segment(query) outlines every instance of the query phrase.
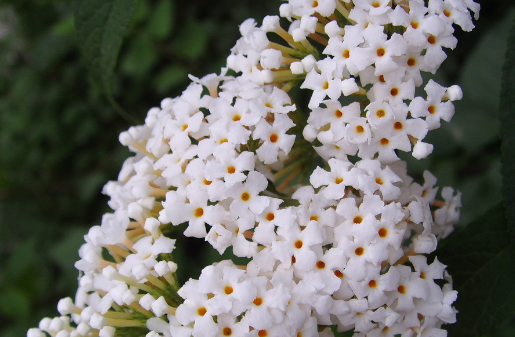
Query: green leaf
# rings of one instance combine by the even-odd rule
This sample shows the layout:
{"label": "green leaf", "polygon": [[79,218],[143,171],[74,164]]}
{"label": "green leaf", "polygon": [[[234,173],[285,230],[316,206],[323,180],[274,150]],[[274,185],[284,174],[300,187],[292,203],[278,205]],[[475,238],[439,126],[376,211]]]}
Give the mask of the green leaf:
{"label": "green leaf", "polygon": [[64,289],[66,293],[72,293],[77,287],[77,277],[79,272],[75,269],[74,264],[79,258],[78,251],[81,246],[84,242],[84,235],[88,233],[84,228],[78,227],[70,227],[67,231],[63,238],[59,241],[55,243],[49,253],[50,257],[61,269],[61,277],[56,281],[59,288]]}
{"label": "green leaf", "polygon": [[458,299],[455,305],[459,313],[457,317],[458,323],[446,327],[449,331],[449,337],[464,336],[479,336],[490,331],[515,314],[515,288],[512,283],[515,278],[515,247],[511,238],[507,233],[508,229],[504,214],[504,208],[501,204],[492,208],[484,215],[460,231],[456,232],[441,242],[440,246],[435,253],[442,262],[448,266],[448,270],[454,281],[454,287],[458,292]]}
{"label": "green leaf", "polygon": [[5,269],[6,272],[4,276],[7,281],[13,284],[18,283],[23,277],[26,273],[37,261],[36,237],[25,240],[21,242],[16,246],[7,262]]}
{"label": "green leaf", "polygon": [[148,30],[151,36],[157,39],[164,39],[170,35],[175,24],[175,3],[171,0],[161,0],[156,6],[153,13],[148,25]]}
{"label": "green leaf", "polygon": [[351,330],[343,332],[339,332],[337,331],[337,327],[334,325],[330,326],[330,328],[331,330],[335,336],[336,337],[350,337],[354,335],[354,330]]}
{"label": "green leaf", "polygon": [[188,73],[186,69],[182,66],[178,64],[173,64],[163,69],[156,77],[153,82],[155,87],[158,92],[163,94],[168,93],[175,87],[182,83],[186,82],[188,79]]}
{"label": "green leaf", "polygon": [[192,18],[189,18],[185,26],[180,32],[178,37],[173,45],[175,51],[180,55],[186,59],[196,60],[204,53],[207,47],[208,39],[207,33],[203,26],[199,22]]}
{"label": "green leaf", "polygon": [[18,321],[22,321],[27,319],[30,315],[30,300],[27,293],[15,288],[4,288],[0,293],[0,313],[11,318],[12,319]]}
{"label": "green leaf", "polygon": [[500,125],[498,117],[499,97],[501,90],[500,80],[502,72],[502,65],[506,48],[506,41],[514,12],[512,11],[503,17],[482,36],[475,47],[465,61],[459,83],[463,90],[464,99],[455,102],[456,113],[451,123],[445,124],[445,128],[449,130],[467,152],[472,153],[479,151],[489,144],[498,140]]}
{"label": "green leaf", "polygon": [[150,15],[151,9],[150,3],[146,1],[137,1],[132,18],[130,19],[132,20],[131,25],[134,25],[146,21],[149,15]]}
{"label": "green leaf", "polygon": [[77,0],[75,10],[75,21],[78,39],[83,54],[89,67],[91,68],[94,77],[99,83],[106,94],[111,97],[111,84],[118,54],[126,31],[137,0],[93,0],[83,1]]}
{"label": "green leaf", "polygon": [[133,38],[128,45],[128,49],[123,58],[121,64],[121,70],[125,73],[132,76],[143,77],[151,71],[152,67],[154,67],[159,58],[158,52],[155,47],[145,34],[140,33],[133,37]]}
{"label": "green leaf", "polygon": [[501,133],[502,139],[501,152],[503,183],[503,193],[506,210],[506,216],[512,236],[515,228],[515,132],[515,59],[515,19],[510,30],[510,34],[508,40],[508,46],[503,71],[501,86],[500,119],[501,121]]}

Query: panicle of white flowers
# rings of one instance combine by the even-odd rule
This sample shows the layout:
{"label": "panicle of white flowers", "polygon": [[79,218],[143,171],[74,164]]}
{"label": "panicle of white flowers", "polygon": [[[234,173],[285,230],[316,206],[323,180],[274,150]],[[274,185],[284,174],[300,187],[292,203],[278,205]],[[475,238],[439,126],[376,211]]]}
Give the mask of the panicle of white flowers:
{"label": "panicle of white flowers", "polygon": [[[436,260],[428,262],[425,255],[435,251],[438,239],[448,236],[459,217],[460,195],[448,186],[441,190],[442,201],[437,199],[436,178],[426,170],[422,186],[407,174],[406,163],[397,156],[398,151],[411,152],[416,159],[425,158],[434,148],[423,140],[429,130],[438,128],[442,120],[449,122],[454,113],[453,101],[463,96],[458,86],[444,87],[432,80],[423,83],[421,72],[434,73],[446,57],[445,48],[455,48],[454,24],[469,32],[473,27],[470,9],[478,19],[479,5],[470,0],[291,0],[280,6],[281,16],[266,16],[260,27],[252,18],[240,24],[241,37],[236,43],[221,74],[195,78],[180,97],[163,99],[159,108],[150,109],[144,125],[133,127],[120,135],[120,142],[136,153],[123,164],[117,182],[109,182],[103,189],[114,212],[104,215],[100,225],[90,228],[75,266],[81,273],[76,298],[60,300],[58,307],[61,317],[43,319],[38,328],[29,330],[28,337],[126,336],[130,329],[148,337],[167,336],[333,336],[328,326],[336,325],[339,331],[353,330],[355,336],[446,336],[441,324],[456,322],[456,311],[452,306],[457,294],[443,264]],[[198,280],[192,279],[180,286],[172,256],[179,234],[208,241],[220,254],[230,247],[235,256],[249,258],[247,265],[238,265],[228,260],[204,267]],[[288,94],[296,87],[307,90],[309,111],[303,113]],[[415,87],[423,87],[426,95],[416,96]]]}

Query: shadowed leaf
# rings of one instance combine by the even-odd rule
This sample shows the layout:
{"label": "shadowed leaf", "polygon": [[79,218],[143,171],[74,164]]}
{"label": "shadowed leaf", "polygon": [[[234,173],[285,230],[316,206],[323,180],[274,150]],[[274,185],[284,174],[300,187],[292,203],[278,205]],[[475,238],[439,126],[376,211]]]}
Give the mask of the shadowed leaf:
{"label": "shadowed leaf", "polygon": [[137,0],[89,0],[87,1],[77,1],[75,9],[75,21],[78,40],[81,50],[86,62],[92,73],[94,79],[101,87],[103,91],[111,102],[116,106],[112,94],[112,79],[117,59],[128,24],[134,9]]}
{"label": "shadowed leaf", "polygon": [[457,317],[458,323],[446,327],[450,332],[449,336],[478,336],[491,330],[515,314],[515,289],[512,284],[515,277],[515,247],[508,233],[508,227],[504,215],[504,209],[503,205],[497,205],[465,228],[453,234],[441,242],[436,254],[441,261],[448,266],[448,270],[454,281],[454,287],[458,292],[458,299],[455,305],[459,313]]}
{"label": "shadowed leaf", "polygon": [[501,92],[500,113],[502,142],[501,149],[502,153],[501,157],[502,165],[504,203],[506,208],[506,216],[511,234],[513,235],[515,227],[515,132],[515,71],[515,20],[511,27],[505,61],[503,69],[503,75],[501,85]]}

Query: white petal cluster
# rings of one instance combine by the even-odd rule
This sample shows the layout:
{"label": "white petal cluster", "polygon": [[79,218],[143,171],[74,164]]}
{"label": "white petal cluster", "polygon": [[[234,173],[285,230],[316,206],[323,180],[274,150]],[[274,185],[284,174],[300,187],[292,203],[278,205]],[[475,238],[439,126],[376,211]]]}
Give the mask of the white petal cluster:
{"label": "white petal cluster", "polygon": [[[266,16],[260,28],[252,18],[240,25],[241,34],[221,74],[195,78],[180,97],[163,99],[159,108],[150,109],[144,125],[133,127],[120,135],[120,142],[136,153],[124,163],[117,181],[106,184],[104,191],[114,212],[104,216],[100,225],[91,228],[79,253],[81,259],[75,265],[81,272],[76,299],[63,299],[58,307],[61,317],[43,319],[38,329],[30,329],[28,336],[98,336],[123,336],[126,329],[137,329],[147,336],[333,336],[329,326],[336,325],[339,331],[353,330],[356,336],[445,336],[442,324],[456,322],[453,304],[457,294],[443,265],[436,259],[430,264],[424,256],[436,250],[437,240],[448,235],[459,218],[460,194],[448,187],[442,189],[443,201],[437,200],[436,178],[427,170],[421,185],[407,174],[406,163],[397,158],[398,151],[411,152],[416,159],[425,158],[434,148],[423,140],[428,131],[439,127],[442,120],[449,122],[455,112],[452,101],[461,98],[461,90],[455,86],[445,88],[432,80],[423,84],[421,72],[435,72],[445,58],[444,48],[455,48],[454,23],[466,31],[474,28],[469,10],[478,15],[479,5],[469,0],[376,0],[291,0],[280,7],[281,15],[289,21],[288,29],[282,28],[279,16]],[[176,279],[177,264],[172,259],[176,241],[182,236],[204,239],[221,254],[230,248],[237,257],[247,258],[248,264],[238,265],[228,259],[204,268],[198,280],[191,279],[181,286]],[[295,87],[304,88],[308,110],[303,113],[288,93]],[[422,86],[426,94],[418,97],[414,92]]]}

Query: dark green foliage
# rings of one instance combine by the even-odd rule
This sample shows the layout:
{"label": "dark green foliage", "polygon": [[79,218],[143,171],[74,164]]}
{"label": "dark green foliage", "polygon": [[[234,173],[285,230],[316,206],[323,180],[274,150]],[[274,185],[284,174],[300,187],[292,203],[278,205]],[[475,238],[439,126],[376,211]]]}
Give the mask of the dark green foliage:
{"label": "dark green foliage", "polygon": [[75,11],[74,15],[78,41],[85,61],[93,78],[101,88],[104,93],[121,116],[131,123],[135,123],[138,121],[116,103],[112,95],[112,80],[117,59],[128,24],[133,12],[136,0],[102,0],[80,1],[75,2]]}
{"label": "dark green foliage", "polygon": [[501,146],[502,156],[503,193],[506,210],[506,217],[511,234],[515,235],[515,131],[515,37],[515,20],[511,27],[503,71],[500,114],[501,124],[502,148]]}
{"label": "dark green foliage", "polygon": [[508,223],[504,215],[505,211],[503,205],[497,205],[465,228],[453,234],[441,242],[435,254],[439,260],[448,266],[448,271],[453,277],[454,287],[458,292],[458,300],[455,305],[458,311],[458,323],[447,326],[451,336],[478,336],[491,332],[508,319],[515,315],[515,289],[512,284],[515,277],[515,244],[512,238],[508,233]]}
{"label": "dark green foliage", "polygon": [[98,80],[99,84],[105,92],[111,93],[111,82],[119,51],[131,17],[133,12],[136,0],[91,0],[89,1],[77,1],[75,7],[75,11],[74,15],[78,41],[81,48],[83,57],[90,68],[92,73]]}

